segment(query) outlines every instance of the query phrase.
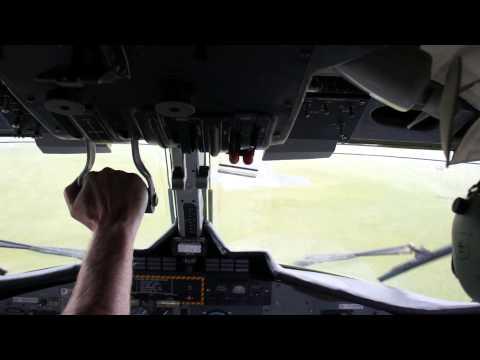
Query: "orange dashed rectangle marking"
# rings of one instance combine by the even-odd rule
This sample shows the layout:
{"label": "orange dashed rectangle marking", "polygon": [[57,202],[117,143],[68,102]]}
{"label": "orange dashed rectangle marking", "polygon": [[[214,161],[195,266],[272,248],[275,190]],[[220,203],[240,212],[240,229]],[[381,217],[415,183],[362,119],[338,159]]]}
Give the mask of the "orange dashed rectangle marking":
{"label": "orange dashed rectangle marking", "polygon": [[194,276],[172,275],[134,275],[134,280],[146,280],[151,281],[160,280],[164,281],[167,280],[185,280],[200,281],[201,283],[200,301],[181,301],[180,304],[197,305],[205,305],[205,278],[200,276]]}

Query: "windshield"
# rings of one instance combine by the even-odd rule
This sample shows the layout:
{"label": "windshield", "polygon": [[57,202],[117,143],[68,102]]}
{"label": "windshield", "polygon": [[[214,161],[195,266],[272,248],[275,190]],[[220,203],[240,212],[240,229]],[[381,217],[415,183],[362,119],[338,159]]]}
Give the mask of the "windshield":
{"label": "windshield", "polygon": [[[77,249],[87,249],[90,238],[90,230],[70,217],[63,196],[63,189],[79,175],[85,165],[86,154],[42,154],[33,140],[0,139],[0,166],[2,170],[0,177],[0,201],[2,205],[0,213],[0,240],[13,241],[38,246],[61,247]],[[141,144],[140,151],[142,159],[154,179],[159,201],[155,214],[146,214],[140,228],[135,244],[135,248],[146,248],[156,241],[171,225],[167,193],[168,185],[166,175],[165,150],[157,146]],[[79,263],[79,259],[36,253],[24,250],[0,249],[0,267],[10,273],[23,272],[53,266]],[[133,162],[130,144],[112,144],[110,153],[97,153],[95,163],[92,170],[97,171],[107,167],[136,173],[140,175]]]}
{"label": "windshield", "polygon": [[[220,165],[229,163],[225,154],[212,158],[213,224],[230,250],[266,250],[278,263],[292,265],[310,255],[365,251],[408,244],[433,250],[451,243],[452,203],[457,196],[465,196],[469,187],[480,179],[480,164],[455,165],[446,169],[441,151],[396,149],[370,146],[339,145],[331,158],[310,160],[262,162],[262,152],[257,151],[254,163],[249,167],[257,170],[244,176],[232,175],[232,169]],[[89,231],[69,216],[63,197],[63,188],[79,175],[85,163],[85,154],[59,155],[42,154],[33,141],[21,142],[0,142],[0,164],[3,172],[0,177],[1,227],[0,239],[34,245],[86,249],[89,243]],[[450,255],[388,280],[385,284],[441,299],[470,301],[450,271]],[[135,244],[136,248],[145,248],[154,243],[171,225],[168,203],[165,152],[159,146],[143,145],[140,150],[144,162],[154,179],[159,198],[159,204],[155,213],[145,215]],[[387,255],[308,265],[312,269],[373,281],[396,265],[411,259],[413,255]],[[78,262],[78,259],[11,249],[0,249],[0,267],[12,273]],[[99,170],[107,166],[137,173],[132,160],[130,145],[111,145],[112,154],[97,154],[94,170]]]}
{"label": "windshield", "polygon": [[[222,173],[220,164],[229,164],[225,154],[211,162],[217,166],[213,171],[214,207],[214,224],[231,250],[267,250],[279,263],[291,265],[310,255],[332,253],[355,252],[411,244],[433,250],[451,244],[452,203],[457,196],[465,196],[469,188],[480,179],[480,164],[461,164],[446,168],[442,151],[401,149],[367,146],[338,145],[335,152],[330,158],[309,160],[261,162],[261,154],[257,153],[252,167],[259,170],[256,177],[246,177]],[[437,298],[461,301],[471,301],[451,272],[451,256],[446,256],[386,281],[385,284]],[[313,264],[308,268],[373,281],[396,265],[414,258],[411,254],[359,258],[343,261]]]}

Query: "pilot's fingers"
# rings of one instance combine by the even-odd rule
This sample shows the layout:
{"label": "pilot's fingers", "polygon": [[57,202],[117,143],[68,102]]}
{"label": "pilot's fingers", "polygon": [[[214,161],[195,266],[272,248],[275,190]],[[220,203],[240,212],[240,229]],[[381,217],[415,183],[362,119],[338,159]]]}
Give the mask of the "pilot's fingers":
{"label": "pilot's fingers", "polygon": [[64,197],[68,207],[70,211],[74,202],[78,195],[81,190],[81,185],[80,187],[78,183],[76,179],[74,182],[73,182],[64,189]]}

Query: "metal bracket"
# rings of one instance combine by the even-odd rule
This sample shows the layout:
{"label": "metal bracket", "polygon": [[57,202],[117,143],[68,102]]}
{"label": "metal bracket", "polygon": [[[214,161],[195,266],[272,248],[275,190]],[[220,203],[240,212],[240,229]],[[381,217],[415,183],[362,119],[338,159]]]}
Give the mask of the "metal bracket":
{"label": "metal bracket", "polygon": [[72,116],[71,118],[72,122],[78,129],[81,133],[84,139],[86,147],[87,159],[86,164],[84,168],[80,174],[77,179],[77,183],[80,188],[83,184],[85,178],[91,170],[94,164],[96,156],[96,143],[91,140],[87,133],[77,122]]}
{"label": "metal bracket", "polygon": [[139,149],[138,139],[132,138],[131,140],[132,154],[133,160],[136,167],[146,180],[148,187],[147,189],[148,193],[148,202],[147,206],[146,213],[153,213],[158,203],[158,199],[152,178],[149,172],[146,168],[141,159]]}
{"label": "metal bracket", "polygon": [[83,170],[79,176],[78,175],[77,182],[78,186],[81,187],[84,181],[84,179],[88,174],[91,170],[94,164],[96,155],[96,144],[88,138],[86,138],[85,141],[86,146],[87,158],[86,164]]}
{"label": "metal bracket", "polygon": [[207,191],[209,171],[209,167],[204,164],[204,157],[198,150],[191,153],[183,153],[181,149],[171,149],[172,157],[172,168],[174,169],[172,175],[172,188],[174,191],[178,222],[178,230],[181,238],[187,239],[190,241],[200,241],[201,236],[203,229],[204,220],[207,219],[207,208],[204,204],[206,199],[205,192]]}

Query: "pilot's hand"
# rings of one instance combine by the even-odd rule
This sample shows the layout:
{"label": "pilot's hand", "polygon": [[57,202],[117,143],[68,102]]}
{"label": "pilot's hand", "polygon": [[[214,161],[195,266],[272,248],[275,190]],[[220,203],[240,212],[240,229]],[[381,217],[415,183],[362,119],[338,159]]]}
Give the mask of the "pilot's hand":
{"label": "pilot's hand", "polygon": [[72,217],[86,226],[95,233],[98,229],[111,229],[118,226],[123,227],[134,233],[137,231],[145,212],[148,200],[148,195],[146,187],[141,178],[135,174],[111,169],[108,167],[99,172],[92,171],[85,177],[81,189],[76,181],[65,188],[64,195],[69,210]]}

